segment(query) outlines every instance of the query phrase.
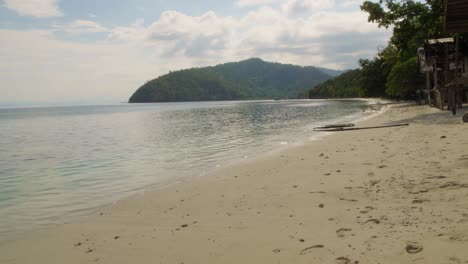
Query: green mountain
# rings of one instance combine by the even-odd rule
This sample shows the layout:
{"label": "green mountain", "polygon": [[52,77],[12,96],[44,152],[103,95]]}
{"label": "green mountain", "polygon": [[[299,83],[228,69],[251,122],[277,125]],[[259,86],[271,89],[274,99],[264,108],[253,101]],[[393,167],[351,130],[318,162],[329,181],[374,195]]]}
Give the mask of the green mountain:
{"label": "green mountain", "polygon": [[352,97],[361,97],[365,96],[365,92],[362,88],[362,73],[360,69],[354,69],[346,72],[332,79],[330,79],[316,86],[309,90],[309,98],[326,98],[331,97],[335,98]]}
{"label": "green mountain", "polygon": [[318,69],[327,74],[333,77],[336,77],[344,73],[345,72],[347,71],[345,70],[346,71],[340,70],[329,69],[325,68],[317,67]]}
{"label": "green mountain", "polygon": [[158,102],[197,101],[226,100],[259,99],[288,98],[297,98],[304,95],[307,89],[331,78],[331,76],[312,66],[304,67],[286,64],[266,62],[257,58],[253,58],[244,61],[228,63],[210,67],[188,69],[177,71],[161,76],[146,83],[138,89],[129,99],[129,103]]}

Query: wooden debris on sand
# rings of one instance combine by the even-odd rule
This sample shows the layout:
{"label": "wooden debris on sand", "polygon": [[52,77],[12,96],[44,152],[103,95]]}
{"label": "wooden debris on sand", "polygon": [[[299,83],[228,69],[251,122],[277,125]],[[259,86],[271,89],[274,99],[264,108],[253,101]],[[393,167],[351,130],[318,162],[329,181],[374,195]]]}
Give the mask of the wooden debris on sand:
{"label": "wooden debris on sand", "polygon": [[329,129],[334,128],[349,127],[353,127],[356,125],[352,123],[348,123],[346,124],[335,124],[327,125],[319,127],[314,127],[314,129]]}
{"label": "wooden debris on sand", "polygon": [[325,128],[318,128],[314,129],[314,131],[327,132],[347,131],[356,130],[372,129],[381,128],[396,127],[403,126],[407,126],[410,124],[408,123],[400,123],[402,124],[383,125],[379,126],[363,127],[343,127]]}

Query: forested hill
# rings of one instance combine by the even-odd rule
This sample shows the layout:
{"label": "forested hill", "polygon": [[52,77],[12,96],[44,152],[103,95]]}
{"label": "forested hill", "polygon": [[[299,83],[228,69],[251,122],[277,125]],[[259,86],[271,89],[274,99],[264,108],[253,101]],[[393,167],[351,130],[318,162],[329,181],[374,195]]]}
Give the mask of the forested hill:
{"label": "forested hill", "polygon": [[137,90],[129,99],[129,103],[150,102],[204,101],[221,100],[291,98],[297,98],[304,95],[308,89],[331,78],[324,70],[312,66],[304,67],[286,64],[266,62],[257,58],[253,58],[244,61],[228,63],[210,67],[188,69],[173,72],[159,77],[146,83]]}
{"label": "forested hill", "polygon": [[334,78],[328,80],[316,86],[309,90],[309,98],[334,98],[357,97],[362,97],[367,96],[365,92],[362,88],[362,74],[360,69],[356,69],[354,70],[350,70]]}

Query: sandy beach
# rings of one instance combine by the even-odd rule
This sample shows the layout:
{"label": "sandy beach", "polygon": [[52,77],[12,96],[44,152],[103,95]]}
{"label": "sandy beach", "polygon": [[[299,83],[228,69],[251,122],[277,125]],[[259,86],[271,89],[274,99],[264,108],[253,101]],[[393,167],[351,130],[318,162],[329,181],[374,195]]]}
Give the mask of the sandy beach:
{"label": "sandy beach", "polygon": [[217,170],[209,175],[182,182],[118,202],[78,222],[30,232],[0,245],[0,263],[172,263],[176,264],[209,263],[468,263],[468,124],[461,123],[461,114],[453,117],[449,112],[410,104],[396,104],[387,107],[384,114],[361,122],[359,126],[399,123],[411,123],[406,127],[401,127],[339,132],[297,147]]}

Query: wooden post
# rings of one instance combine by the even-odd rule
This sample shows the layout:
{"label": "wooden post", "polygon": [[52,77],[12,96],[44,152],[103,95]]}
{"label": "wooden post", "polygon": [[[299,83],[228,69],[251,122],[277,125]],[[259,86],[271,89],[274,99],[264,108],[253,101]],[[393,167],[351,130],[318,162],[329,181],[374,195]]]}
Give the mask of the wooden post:
{"label": "wooden post", "polygon": [[428,105],[430,106],[432,105],[431,102],[430,85],[430,76],[428,71],[426,71],[426,87],[427,97]]}
{"label": "wooden post", "polygon": [[441,94],[439,90],[435,90],[434,93],[436,107],[442,110],[443,110],[442,100],[441,98]]}
{"label": "wooden post", "polygon": [[433,58],[433,62],[434,78],[434,85],[435,95],[436,105],[439,109],[443,110],[443,103],[441,95],[438,84],[438,74],[437,59],[435,58]]}
{"label": "wooden post", "polygon": [[[449,59],[448,44],[446,43],[444,43],[444,47],[445,53],[444,51],[445,56],[444,69],[444,81],[443,79],[444,94],[442,97],[443,103],[442,110],[444,109],[445,99],[450,100],[448,91],[449,87],[446,86],[447,83],[449,83]],[[451,110],[449,108],[450,105],[448,100],[447,104],[448,108],[447,110]]]}
{"label": "wooden post", "polygon": [[455,67],[454,82],[455,86],[454,86],[455,100],[455,108],[459,107],[459,98],[458,93],[459,88],[458,81],[458,74],[459,56],[459,41],[458,34],[456,34],[455,37]]}

